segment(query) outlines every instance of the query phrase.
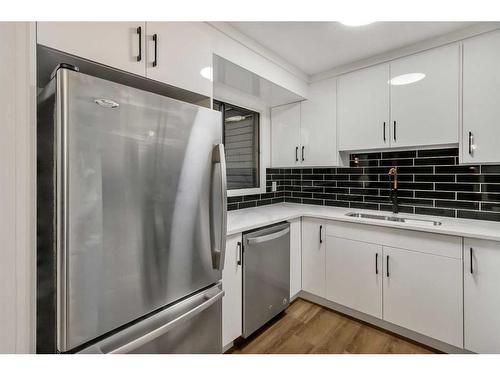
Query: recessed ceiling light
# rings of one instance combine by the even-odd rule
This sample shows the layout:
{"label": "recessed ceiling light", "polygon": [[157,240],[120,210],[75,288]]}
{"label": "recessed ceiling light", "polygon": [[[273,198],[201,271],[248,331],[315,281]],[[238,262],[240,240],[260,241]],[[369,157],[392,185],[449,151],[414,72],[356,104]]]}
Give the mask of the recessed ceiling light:
{"label": "recessed ceiling light", "polygon": [[212,67],[206,66],[208,67],[205,67],[200,70],[200,74],[202,77],[207,79],[211,81],[213,80],[213,71]]}
{"label": "recessed ceiling light", "polygon": [[425,78],[427,76],[423,73],[408,73],[391,78],[388,82],[388,84],[397,86],[400,85],[405,85],[417,82]]}
{"label": "recessed ceiling light", "polygon": [[354,27],[367,25],[372,23],[375,21],[357,20],[349,20],[345,21],[341,21],[339,22],[346,26],[350,26]]}

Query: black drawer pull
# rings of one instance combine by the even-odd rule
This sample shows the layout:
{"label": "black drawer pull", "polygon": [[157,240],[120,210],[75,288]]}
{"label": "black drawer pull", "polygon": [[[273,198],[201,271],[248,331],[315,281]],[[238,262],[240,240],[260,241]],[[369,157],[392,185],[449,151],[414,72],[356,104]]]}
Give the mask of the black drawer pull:
{"label": "black drawer pull", "polygon": [[390,275],[389,270],[389,255],[387,255],[387,260],[386,262],[387,264],[386,275],[388,279]]}
{"label": "black drawer pull", "polygon": [[138,34],[139,42],[139,53],[137,57],[137,61],[140,62],[142,59],[142,27],[138,26],[140,27],[137,27],[136,32]]}
{"label": "black drawer pull", "polygon": [[154,56],[153,67],[156,67],[158,64],[158,54],[157,56],[158,50],[158,37],[156,33],[154,35],[153,33],[154,49]]}
{"label": "black drawer pull", "polygon": [[474,248],[470,247],[470,273],[472,274],[474,273],[473,266],[473,249]]}

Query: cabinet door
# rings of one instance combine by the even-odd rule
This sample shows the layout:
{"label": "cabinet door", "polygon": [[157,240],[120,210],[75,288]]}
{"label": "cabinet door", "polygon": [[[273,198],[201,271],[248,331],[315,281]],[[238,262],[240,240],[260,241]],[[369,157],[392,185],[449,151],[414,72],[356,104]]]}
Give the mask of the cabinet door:
{"label": "cabinet door", "polygon": [[338,88],[337,97],[339,151],[348,150],[363,150],[377,148],[390,147],[389,112],[389,64],[383,64],[354,72],[340,77],[338,81]]}
{"label": "cabinet door", "polygon": [[330,79],[314,83],[309,86],[309,91],[308,100],[301,102],[301,121],[300,125],[301,153],[300,157],[305,156],[301,166],[333,166],[338,164],[336,137],[336,79]]}
{"label": "cabinet door", "polygon": [[462,260],[453,258],[388,247],[384,247],[383,314],[384,320],[458,347],[463,347],[463,313]]}
{"label": "cabinet door", "polygon": [[301,165],[300,152],[300,103],[293,103],[291,104],[275,107],[271,109],[271,155],[272,167],[291,167]]}
{"label": "cabinet door", "polygon": [[471,239],[465,238],[464,243],[464,334],[465,349],[480,353],[500,353],[500,294],[499,290],[500,282],[500,242]]}
{"label": "cabinet door", "polygon": [[461,150],[462,162],[467,163],[483,163],[500,162],[500,150],[498,146],[500,142],[500,50],[500,32],[493,32],[465,41],[463,45],[463,117]]}
{"label": "cabinet door", "polygon": [[439,145],[454,143],[458,143],[459,125],[459,107],[459,45],[451,45],[396,60],[390,64],[391,120],[391,146],[401,147],[406,146]]}
{"label": "cabinet door", "polygon": [[[145,22],[37,22],[37,43],[58,50],[106,65],[145,77],[146,71],[145,56]],[[139,33],[137,27],[141,28]]]}
{"label": "cabinet door", "polygon": [[303,218],[302,223],[302,289],[306,291],[321,297],[325,297],[325,223],[321,220],[309,218]]}
{"label": "cabinet door", "polygon": [[222,334],[223,340],[223,347],[229,344],[237,338],[241,336],[242,332],[242,267],[241,262],[242,256],[241,249],[242,234],[237,234],[227,238],[225,260],[222,275],[223,288],[225,293],[222,303],[222,322],[223,330]]}
{"label": "cabinet door", "polygon": [[[210,35],[206,28],[211,27],[202,22],[147,22],[147,68],[146,73],[147,77],[159,81],[207,96],[212,97],[212,45]],[[155,46],[156,48],[156,60],[155,57]]]}
{"label": "cabinet door", "polygon": [[302,288],[302,267],[301,244],[302,231],[301,226],[301,218],[290,221],[290,299],[298,293],[299,293]]}
{"label": "cabinet door", "polygon": [[332,301],[378,318],[382,318],[382,246],[368,243],[335,237],[326,236],[326,298]]}

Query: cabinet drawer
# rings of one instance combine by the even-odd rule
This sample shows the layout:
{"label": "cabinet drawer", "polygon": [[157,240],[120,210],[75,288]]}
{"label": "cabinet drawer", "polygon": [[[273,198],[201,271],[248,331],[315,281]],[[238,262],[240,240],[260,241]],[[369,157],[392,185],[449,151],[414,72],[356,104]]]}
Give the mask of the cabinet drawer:
{"label": "cabinet drawer", "polygon": [[462,259],[462,238],[458,237],[417,231],[383,227],[375,225],[332,221],[328,221],[326,227],[326,235],[355,240],[387,246],[416,251],[436,255],[459,259]]}

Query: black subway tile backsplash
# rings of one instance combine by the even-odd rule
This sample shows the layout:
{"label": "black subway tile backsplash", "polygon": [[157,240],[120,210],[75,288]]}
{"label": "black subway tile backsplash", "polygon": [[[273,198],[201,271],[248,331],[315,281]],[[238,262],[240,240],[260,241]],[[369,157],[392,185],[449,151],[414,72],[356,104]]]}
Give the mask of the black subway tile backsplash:
{"label": "black subway tile backsplash", "polygon": [[[390,189],[390,179],[388,175],[390,166],[398,166],[399,189],[398,194],[400,212],[427,215],[453,217],[484,220],[500,221],[500,165],[457,165],[458,148],[453,148],[440,149],[357,153],[349,155],[349,167],[293,168],[268,168],[266,172],[266,193],[234,197],[228,197],[228,210],[232,210],[284,202],[321,205],[359,209],[366,209],[392,211],[392,205],[389,199]],[[278,192],[271,192],[272,182],[277,182]]]}
{"label": "black subway tile backsplash", "polygon": [[417,153],[417,157],[428,157],[449,156],[458,156],[459,152],[458,148],[447,148],[445,149],[440,149],[422,150],[418,150]]}

